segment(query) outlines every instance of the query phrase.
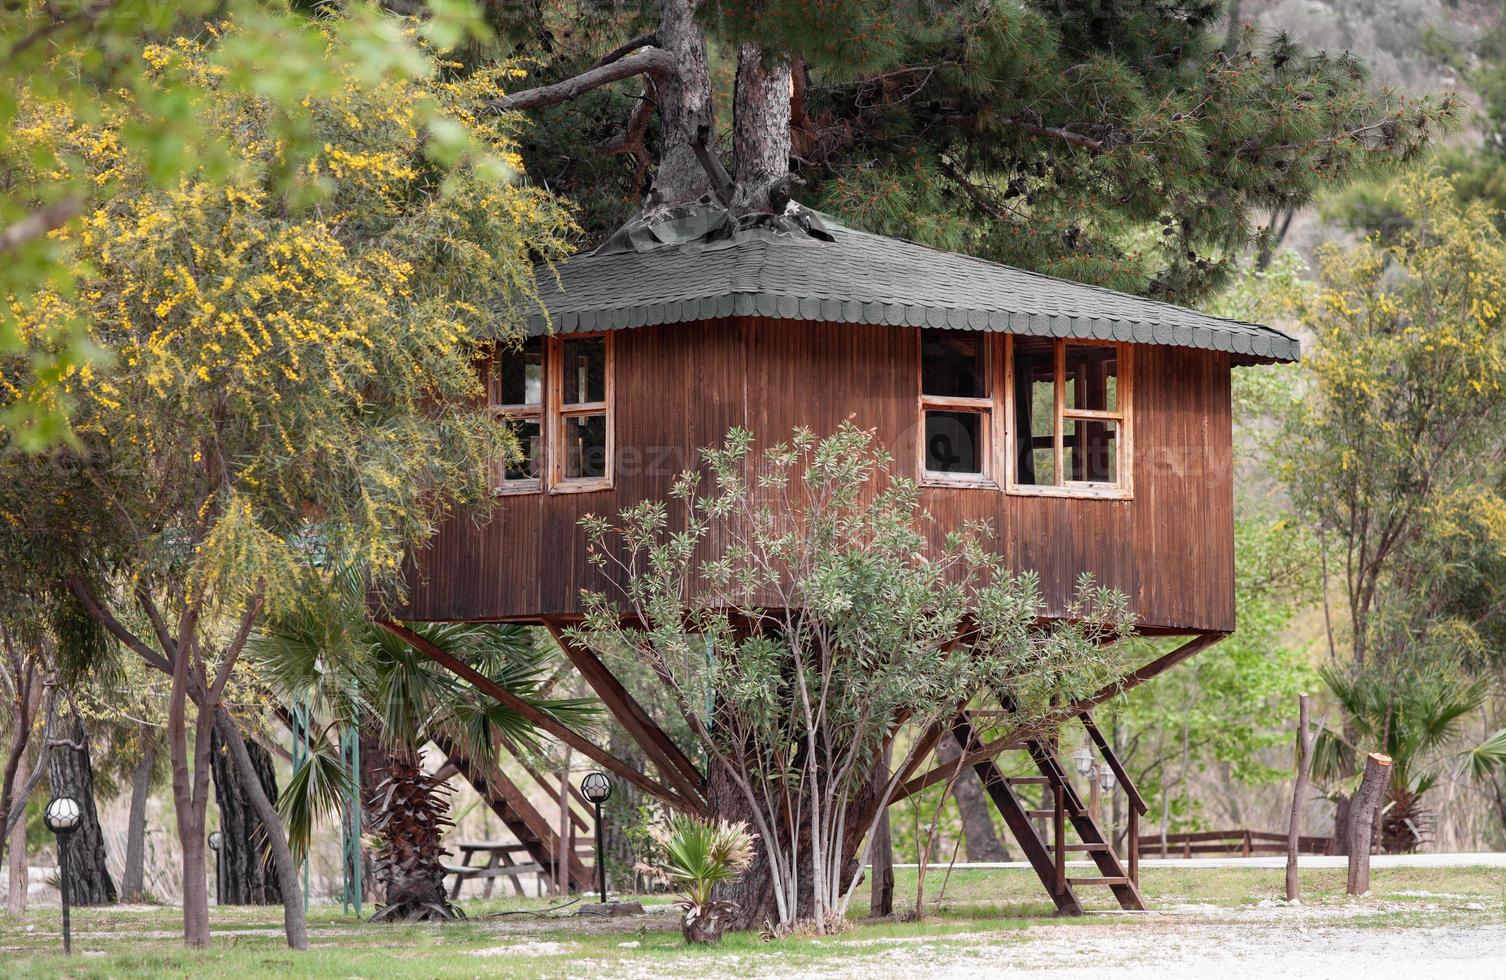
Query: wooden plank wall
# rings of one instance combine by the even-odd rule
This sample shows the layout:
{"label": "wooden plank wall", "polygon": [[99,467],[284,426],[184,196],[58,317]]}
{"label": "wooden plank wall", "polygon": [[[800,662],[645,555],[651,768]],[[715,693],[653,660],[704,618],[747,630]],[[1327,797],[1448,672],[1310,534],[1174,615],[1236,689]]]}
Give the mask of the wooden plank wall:
{"label": "wooden plank wall", "polygon": [[[764,440],[784,439],[797,423],[827,433],[847,418],[878,431],[903,473],[914,466],[919,428],[916,407],[917,344],[910,329],[746,318],[625,330],[616,334],[616,483],[611,491],[505,496],[489,522],[459,514],[444,526],[413,572],[406,618],[428,620],[528,619],[577,613],[580,588],[602,589],[601,575],[587,565],[578,520],[587,513],[611,514],[635,500],[666,496],[675,474],[695,461],[697,448],[718,442],[732,424],[747,425]],[[991,489],[927,488],[923,504],[943,528],[967,519],[988,518],[997,530],[997,548],[1017,567],[1039,571],[1051,613],[1061,612],[1081,571],[1130,594],[1143,627],[1171,631],[1232,630],[1234,624],[1230,364],[1227,354],[1147,345],[1136,349],[1134,391],[1134,498],[1127,500],[1018,496]]]}

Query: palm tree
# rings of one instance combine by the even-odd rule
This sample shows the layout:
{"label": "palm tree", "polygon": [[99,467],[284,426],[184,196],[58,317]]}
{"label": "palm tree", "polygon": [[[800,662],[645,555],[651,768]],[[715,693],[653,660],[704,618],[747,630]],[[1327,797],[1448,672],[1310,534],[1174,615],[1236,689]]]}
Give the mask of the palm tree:
{"label": "palm tree", "polygon": [[1349,786],[1357,777],[1359,761],[1365,752],[1377,750],[1392,757],[1391,780],[1382,808],[1380,838],[1382,850],[1388,853],[1413,852],[1419,843],[1417,831],[1432,819],[1422,799],[1436,785],[1446,769],[1448,747],[1461,736],[1461,721],[1481,706],[1487,693],[1483,682],[1462,680],[1445,674],[1413,672],[1403,679],[1371,673],[1346,673],[1326,667],[1321,672],[1349,721],[1342,732],[1329,727],[1321,734],[1314,751],[1313,778],[1336,788]]}
{"label": "palm tree", "polygon": [[[441,862],[448,804],[443,786],[423,771],[422,749],[432,738],[441,737],[475,759],[494,759],[499,734],[521,747],[535,748],[539,740],[532,724],[363,617],[361,580],[348,571],[335,579],[300,610],[269,623],[250,651],[280,694],[303,699],[309,706],[310,756],[294,772],[279,802],[296,856],[306,854],[315,823],[338,810],[354,786],[334,747],[332,734],[344,726],[355,726],[384,759],[363,759],[365,822],[376,838],[375,872],[385,900],[374,920],[454,918],[459,912],[445,898]],[[558,650],[536,641],[532,631],[515,625],[431,623],[411,627],[425,640],[464,661],[540,711],[576,728],[594,721],[597,705],[590,699],[548,699],[544,685],[557,666]]]}

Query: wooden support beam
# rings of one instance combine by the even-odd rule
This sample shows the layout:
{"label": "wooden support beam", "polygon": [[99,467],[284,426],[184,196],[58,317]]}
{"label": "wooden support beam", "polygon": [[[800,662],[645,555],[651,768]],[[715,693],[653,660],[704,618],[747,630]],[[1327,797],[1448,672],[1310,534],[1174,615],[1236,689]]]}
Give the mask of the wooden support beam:
{"label": "wooden support beam", "polygon": [[583,754],[667,805],[681,811],[704,816],[704,809],[698,802],[684,798],[666,786],[642,773],[598,747],[590,741],[514,694],[464,661],[441,649],[407,627],[394,621],[374,620],[376,625],[402,640],[449,671],[498,701],[543,731]]}
{"label": "wooden support beam", "polygon": [[[1052,711],[1034,723],[1021,725],[967,753],[960,761],[964,764],[973,764],[993,757],[1005,750],[1024,747],[1033,733],[1054,728],[1131,689],[1180,663],[1224,638],[1228,633],[1217,632],[1200,634],[1171,651],[1104,687],[1094,694]],[[944,781],[955,767],[955,763],[936,767],[922,775],[908,780],[897,790],[891,803],[905,799],[937,783]]]}
{"label": "wooden support beam", "polygon": [[[1070,887],[1064,887],[1065,870],[1063,865],[1057,866],[1062,854],[1053,852],[1040,837],[1030,819],[1027,811],[1011,789],[1009,782],[992,759],[986,759],[972,765],[981,783],[1043,885],[1062,914],[1079,915],[1084,911]],[[964,750],[978,746],[976,735],[966,717],[960,714],[954,721],[951,730]]]}
{"label": "wooden support beam", "polygon": [[680,795],[704,805],[705,778],[679,748],[653,720],[600,659],[590,650],[571,640],[557,621],[546,620],[545,625],[567,657],[623,727],[656,766],[662,776]]}

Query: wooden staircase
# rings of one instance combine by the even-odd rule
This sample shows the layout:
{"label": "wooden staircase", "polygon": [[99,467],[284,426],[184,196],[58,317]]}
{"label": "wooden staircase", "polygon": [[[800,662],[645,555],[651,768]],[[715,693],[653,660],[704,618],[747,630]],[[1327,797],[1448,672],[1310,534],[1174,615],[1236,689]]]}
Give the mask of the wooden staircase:
{"label": "wooden staircase", "polygon": [[[1005,776],[991,757],[973,766],[1008,828],[1062,914],[1079,915],[1084,911],[1076,891],[1082,887],[1109,887],[1122,909],[1142,911],[1146,908],[1139,889],[1139,819],[1148,808],[1112,750],[1086,712],[1079,717],[1129,800],[1128,863],[1122,861],[1080,797],[1055,753],[1045,742],[1032,738],[1019,746],[1027,751],[1039,775]],[[953,733],[967,752],[981,744],[969,719],[964,713],[953,722]],[[1069,855],[1087,855],[1099,872],[1094,876],[1069,877],[1066,865]],[[1031,809],[1022,803],[1016,787],[1044,787],[1049,809]],[[1035,819],[1049,819],[1049,841],[1038,832]]]}

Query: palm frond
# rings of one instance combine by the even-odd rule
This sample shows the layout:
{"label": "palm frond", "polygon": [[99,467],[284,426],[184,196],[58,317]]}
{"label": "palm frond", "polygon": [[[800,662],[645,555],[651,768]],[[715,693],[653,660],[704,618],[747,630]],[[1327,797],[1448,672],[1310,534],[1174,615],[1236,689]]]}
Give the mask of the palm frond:
{"label": "palm frond", "polygon": [[1464,768],[1473,780],[1482,780],[1489,777],[1498,769],[1506,765],[1506,727],[1489,736],[1476,746],[1464,753]]}
{"label": "palm frond", "polygon": [[322,734],[311,742],[309,758],[294,770],[285,789],[279,795],[277,807],[287,827],[289,843],[295,862],[303,861],[310,845],[315,825],[335,814],[355,791],[354,779],[337,755],[330,751]]}

